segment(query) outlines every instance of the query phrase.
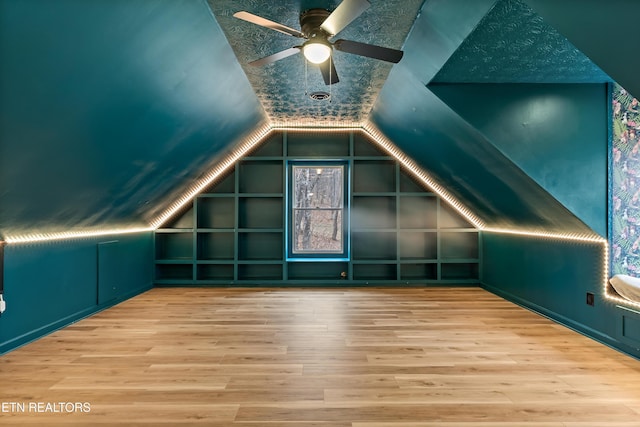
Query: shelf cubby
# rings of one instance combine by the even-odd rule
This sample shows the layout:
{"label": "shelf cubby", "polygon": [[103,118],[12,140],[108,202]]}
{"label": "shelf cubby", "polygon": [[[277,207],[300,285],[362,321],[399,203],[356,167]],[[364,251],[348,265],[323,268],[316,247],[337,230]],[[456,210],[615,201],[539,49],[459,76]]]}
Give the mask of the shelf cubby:
{"label": "shelf cubby", "polygon": [[248,158],[265,157],[282,157],[283,153],[283,138],[282,134],[273,134],[256,149],[249,153]]}
{"label": "shelf cubby", "polygon": [[326,158],[339,157],[344,158],[349,156],[350,136],[348,132],[333,134],[329,139],[325,133],[289,132],[287,135],[287,156],[297,158],[316,158],[321,157]]}
{"label": "shelf cubby", "polygon": [[193,259],[193,232],[181,232],[179,233],[156,233],[155,239],[156,245],[156,260],[189,260]]}
{"label": "shelf cubby", "polygon": [[165,280],[186,280],[188,281],[193,280],[193,266],[190,262],[189,264],[156,264],[155,269],[155,278],[160,281]]}
{"label": "shelf cubby", "polygon": [[438,256],[437,232],[433,231],[421,231],[414,230],[410,231],[402,231],[398,234],[399,256],[401,260],[437,260]]}
{"label": "shelf cubby", "polygon": [[369,192],[371,193],[390,192],[396,192],[396,162],[392,160],[355,160],[353,164],[353,193]]}
{"label": "shelf cubby", "polygon": [[235,197],[223,197],[207,198],[201,197],[198,201],[197,225],[199,229],[233,229],[235,220]]}
{"label": "shelf cubby", "polygon": [[234,264],[198,264],[197,269],[196,280],[212,281],[216,281],[220,280],[229,282],[234,280]]}
{"label": "shelf cubby", "polygon": [[396,233],[392,231],[379,231],[373,232],[369,231],[365,232],[354,231],[352,234],[352,256],[353,260],[395,260],[397,256]]}
{"label": "shelf cubby", "polygon": [[257,229],[279,229],[283,228],[284,215],[283,208],[283,197],[242,197],[239,199],[238,214],[239,228],[244,229],[248,228]]}
{"label": "shelf cubby", "polygon": [[433,281],[437,280],[438,273],[437,272],[437,263],[414,263],[402,263],[400,266],[400,280],[426,280]]}
{"label": "shelf cubby", "polygon": [[477,262],[461,262],[459,263],[445,263],[441,264],[441,280],[477,280],[479,277],[479,268]]}
{"label": "shelf cubby", "polygon": [[353,268],[353,280],[376,280],[393,281],[397,280],[397,264],[393,263],[368,263],[364,264],[360,263],[354,263]]}
{"label": "shelf cubby", "polygon": [[279,232],[242,232],[238,234],[238,260],[283,260],[283,233]]}
{"label": "shelf cubby", "polygon": [[241,193],[282,193],[283,189],[283,162],[278,160],[272,160],[250,161],[245,160],[239,162],[239,186],[238,191]]}
{"label": "shelf cubby", "polygon": [[238,281],[248,280],[255,281],[274,280],[279,281],[283,279],[283,268],[282,264],[238,264]]}
{"label": "shelf cubby", "polygon": [[234,260],[234,248],[235,232],[208,232],[206,233],[198,233],[197,238],[197,260]]}
{"label": "shelf cubby", "polygon": [[383,152],[381,148],[376,145],[372,144],[367,138],[360,134],[356,134],[354,137],[354,157],[378,157],[387,156],[387,154]]}
{"label": "shelf cubby", "polygon": [[441,259],[478,259],[478,236],[477,232],[464,232],[444,231],[440,233],[441,245]]}
{"label": "shelf cubby", "polygon": [[316,263],[302,262],[292,262],[288,264],[288,279],[293,280],[343,280],[342,273],[346,276],[348,271],[348,262],[320,262]]}
{"label": "shelf cubby", "polygon": [[351,225],[353,230],[366,229],[387,229],[396,227],[396,196],[354,196],[352,201],[351,212]]}
{"label": "shelf cubby", "polygon": [[437,206],[438,202],[437,198],[428,195],[422,196],[408,196],[402,195],[399,199],[399,227],[402,229],[436,229],[438,224],[437,217]]}

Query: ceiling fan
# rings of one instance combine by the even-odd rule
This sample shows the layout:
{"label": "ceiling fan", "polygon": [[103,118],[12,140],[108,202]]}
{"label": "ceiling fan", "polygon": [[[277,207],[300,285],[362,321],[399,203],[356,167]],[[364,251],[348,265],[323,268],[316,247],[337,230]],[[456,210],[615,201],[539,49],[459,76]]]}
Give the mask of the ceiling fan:
{"label": "ceiling fan", "polygon": [[300,14],[300,31],[245,11],[236,12],[233,16],[239,19],[286,34],[296,37],[305,39],[305,43],[248,63],[253,66],[263,66],[291,56],[302,51],[306,59],[310,62],[319,65],[324,81],[327,85],[334,84],[339,81],[335,67],[331,58],[333,49],[348,53],[394,63],[398,63],[404,55],[402,51],[359,42],[341,39],[331,42],[329,39],[336,35],[366,10],[371,4],[366,0],[343,0],[333,12],[323,9],[310,9]]}

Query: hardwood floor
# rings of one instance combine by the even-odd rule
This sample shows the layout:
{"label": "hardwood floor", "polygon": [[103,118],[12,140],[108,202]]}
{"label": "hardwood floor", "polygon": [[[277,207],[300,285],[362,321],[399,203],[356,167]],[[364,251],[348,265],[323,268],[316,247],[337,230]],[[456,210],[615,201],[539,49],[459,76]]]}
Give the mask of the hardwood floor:
{"label": "hardwood floor", "polygon": [[177,425],[200,424],[211,426],[460,427],[518,426],[539,427],[601,427],[640,426],[640,361],[632,359],[478,288],[238,289],[156,289],[0,357],[0,425]]}

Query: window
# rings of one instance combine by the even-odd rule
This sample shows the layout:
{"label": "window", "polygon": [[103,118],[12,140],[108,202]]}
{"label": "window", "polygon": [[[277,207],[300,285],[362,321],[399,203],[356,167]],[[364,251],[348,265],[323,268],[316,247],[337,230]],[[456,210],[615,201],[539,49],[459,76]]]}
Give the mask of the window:
{"label": "window", "polygon": [[313,259],[324,260],[345,260],[348,256],[348,242],[346,228],[348,214],[345,209],[345,205],[347,185],[347,162],[341,161],[294,161],[289,164],[289,175],[288,186],[290,206],[288,214],[288,258],[294,260],[309,260]]}

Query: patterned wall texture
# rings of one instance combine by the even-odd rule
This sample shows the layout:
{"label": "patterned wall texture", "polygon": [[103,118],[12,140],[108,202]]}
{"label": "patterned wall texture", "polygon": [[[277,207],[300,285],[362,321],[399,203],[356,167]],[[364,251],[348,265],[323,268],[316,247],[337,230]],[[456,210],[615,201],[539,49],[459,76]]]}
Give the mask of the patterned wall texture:
{"label": "patterned wall texture", "polygon": [[587,57],[573,46],[568,40],[546,22],[521,0],[502,0],[497,2],[493,9],[485,16],[476,29],[464,42],[435,77],[432,82],[447,83],[596,83],[610,81],[609,77]]}
{"label": "patterned wall texture", "polygon": [[612,274],[621,274],[640,275],[640,126],[640,107],[638,99],[633,97],[621,87],[616,85],[614,89],[613,100],[613,157],[612,226]]}
{"label": "patterned wall texture", "polygon": [[[299,17],[301,12],[309,8],[321,8],[332,10],[341,2],[336,0],[294,0],[278,1],[256,0],[249,1],[231,0],[208,0],[209,6],[225,34],[259,99],[272,120],[277,123],[303,123],[312,120],[317,125],[359,123],[366,120],[379,92],[392,68],[392,64],[335,51],[334,60],[340,82],[331,87],[332,100],[314,101],[304,93],[316,91],[329,91],[316,67],[310,64],[305,77],[305,60],[299,54],[262,67],[250,67],[247,63],[300,44],[300,39],[254,25],[233,17],[234,13],[243,10],[300,30]],[[396,49],[400,49],[424,0],[371,1],[371,7],[332,40],[347,39]]]}

